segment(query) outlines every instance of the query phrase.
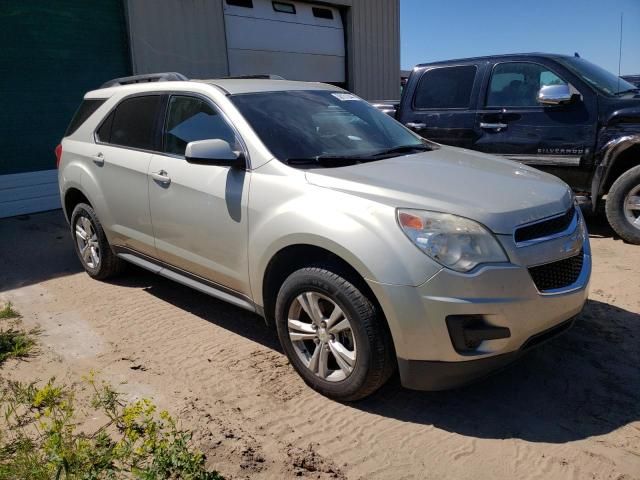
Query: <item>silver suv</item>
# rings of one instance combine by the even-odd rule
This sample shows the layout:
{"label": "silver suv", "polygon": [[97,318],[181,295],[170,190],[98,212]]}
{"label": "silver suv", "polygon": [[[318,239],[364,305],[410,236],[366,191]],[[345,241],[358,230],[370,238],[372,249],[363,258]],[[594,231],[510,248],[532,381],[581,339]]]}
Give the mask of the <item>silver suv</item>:
{"label": "silver suv", "polygon": [[569,188],[560,180],[531,168],[483,154],[427,142],[353,94],[330,85],[265,79],[231,79],[192,81],[164,81],[161,75],[141,84],[137,78],[120,79],[87,94],[58,149],[60,191],[78,255],[89,276],[103,280],[119,272],[127,261],[256,313],[275,325],[284,352],[306,383],[323,394],[343,401],[366,397],[384,384],[398,367],[402,384],[410,388],[437,390],[458,386],[498,369],[542,341],[568,328],[586,301],[591,267],[590,248],[584,221]]}

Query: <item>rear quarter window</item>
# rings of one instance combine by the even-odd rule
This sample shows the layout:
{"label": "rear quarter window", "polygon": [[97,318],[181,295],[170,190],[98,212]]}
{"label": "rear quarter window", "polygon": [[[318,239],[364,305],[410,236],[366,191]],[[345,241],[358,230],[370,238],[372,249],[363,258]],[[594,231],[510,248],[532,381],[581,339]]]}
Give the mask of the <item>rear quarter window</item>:
{"label": "rear quarter window", "polygon": [[85,99],[79,106],[65,132],[64,137],[68,136],[74,133],[99,107],[103,105],[106,99]]}
{"label": "rear quarter window", "polygon": [[447,109],[454,108],[465,109],[470,107],[471,99],[471,95],[477,70],[476,65],[467,65],[463,66],[441,67],[428,70],[423,74],[418,84],[414,98],[414,107],[417,109]]}

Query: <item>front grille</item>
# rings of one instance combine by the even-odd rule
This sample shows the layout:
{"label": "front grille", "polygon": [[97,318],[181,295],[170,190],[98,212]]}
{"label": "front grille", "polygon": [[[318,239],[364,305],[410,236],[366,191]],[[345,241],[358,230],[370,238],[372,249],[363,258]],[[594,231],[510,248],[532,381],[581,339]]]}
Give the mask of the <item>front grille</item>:
{"label": "front grille", "polygon": [[565,231],[571,223],[575,214],[575,207],[572,206],[565,214],[554,218],[518,228],[514,235],[516,243],[519,243],[546,237]]}
{"label": "front grille", "polygon": [[583,250],[578,255],[562,260],[542,265],[529,268],[529,272],[538,290],[542,292],[568,287],[577,281],[582,270],[584,259]]}

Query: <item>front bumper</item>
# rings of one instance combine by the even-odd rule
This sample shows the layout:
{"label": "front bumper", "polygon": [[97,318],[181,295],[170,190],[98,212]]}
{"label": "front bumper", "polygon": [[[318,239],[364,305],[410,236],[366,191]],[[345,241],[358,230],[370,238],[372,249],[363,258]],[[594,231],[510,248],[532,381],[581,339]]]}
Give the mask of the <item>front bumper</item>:
{"label": "front bumper", "polygon": [[[577,246],[583,257],[582,269],[577,280],[569,286],[549,292],[538,292],[528,268],[539,263],[542,258],[552,263],[570,255],[566,250],[567,238],[524,249],[518,249],[505,238],[500,239],[508,253],[511,263],[484,266],[469,274],[461,274],[444,268],[423,284],[416,287],[383,284],[372,281],[368,282],[381,305],[387,319],[394,340],[402,384],[408,388],[432,390],[440,390],[455,387],[483,376],[513,361],[529,348],[540,342],[535,339],[547,338],[568,328],[572,319],[579,314],[586,302],[591,271],[591,251],[586,233]],[[509,337],[481,341],[476,347],[468,351],[462,351],[454,346],[446,318],[454,316],[468,316],[479,317],[487,328],[499,327],[508,329]]]}

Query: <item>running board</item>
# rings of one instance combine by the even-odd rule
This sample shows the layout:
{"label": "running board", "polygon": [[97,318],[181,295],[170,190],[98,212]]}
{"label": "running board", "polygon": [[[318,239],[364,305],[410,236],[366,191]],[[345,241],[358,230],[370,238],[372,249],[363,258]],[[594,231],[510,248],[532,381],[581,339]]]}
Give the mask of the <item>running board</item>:
{"label": "running board", "polygon": [[251,302],[238,297],[215,287],[162,266],[130,253],[118,253],[117,256],[129,262],[147,270],[160,275],[211,296],[255,313],[256,311],[255,305]]}

